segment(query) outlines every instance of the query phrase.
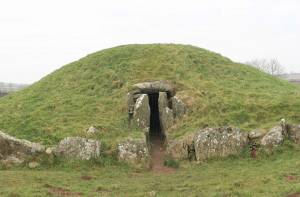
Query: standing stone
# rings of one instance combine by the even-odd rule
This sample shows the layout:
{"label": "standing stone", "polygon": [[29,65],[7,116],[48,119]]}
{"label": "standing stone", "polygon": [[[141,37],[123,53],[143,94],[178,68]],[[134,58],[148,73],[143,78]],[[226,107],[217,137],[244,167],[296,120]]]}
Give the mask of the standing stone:
{"label": "standing stone", "polygon": [[197,161],[200,161],[216,157],[224,157],[230,155],[235,155],[239,153],[246,146],[248,141],[247,138],[247,134],[242,133],[239,129],[235,128],[227,127],[229,128],[208,128],[201,130],[196,134],[194,138],[195,152]]}
{"label": "standing stone", "polygon": [[277,146],[281,144],[283,144],[282,143],[284,139],[283,132],[283,128],[281,126],[277,126],[273,128],[261,139],[261,145],[262,145],[268,148],[272,148]]}
{"label": "standing stone", "polygon": [[95,140],[78,137],[68,137],[59,142],[61,143],[59,143],[54,149],[53,151],[56,156],[62,156],[66,157],[75,158],[83,160],[89,160],[92,158],[100,158],[101,144],[100,142]]}
{"label": "standing stone", "polygon": [[171,110],[168,106],[168,100],[166,92],[159,92],[158,104],[159,110],[160,122],[162,130],[162,132],[166,134],[166,131],[173,125],[174,119],[173,114],[173,110]]}
{"label": "standing stone", "polygon": [[174,96],[174,98],[173,96],[171,100],[172,102],[172,108],[174,116],[175,119],[179,119],[183,117],[182,116],[186,113],[186,108],[184,104],[178,97]]}
{"label": "standing stone", "polygon": [[289,125],[288,134],[289,139],[293,142],[297,144],[300,144],[300,125]]}
{"label": "standing stone", "polygon": [[148,132],[150,127],[150,112],[149,99],[147,94],[141,94],[143,95],[139,96],[135,104],[134,108],[134,112],[133,116],[134,120],[140,128],[141,128],[146,132]]}
{"label": "standing stone", "polygon": [[125,141],[118,144],[118,159],[124,161],[135,164],[141,164],[146,163],[149,157],[149,152],[146,143],[146,141],[142,139],[129,139]]}
{"label": "standing stone", "polygon": [[131,92],[127,93],[127,107],[129,118],[130,119],[132,118],[134,111],[135,102],[134,99],[134,92]]}
{"label": "standing stone", "polygon": [[195,151],[193,139],[195,134],[193,133],[188,135],[187,135],[180,139],[170,140],[172,141],[168,142],[166,153],[167,153],[167,156],[173,159],[180,160],[187,160],[185,159],[194,160],[195,158]]}

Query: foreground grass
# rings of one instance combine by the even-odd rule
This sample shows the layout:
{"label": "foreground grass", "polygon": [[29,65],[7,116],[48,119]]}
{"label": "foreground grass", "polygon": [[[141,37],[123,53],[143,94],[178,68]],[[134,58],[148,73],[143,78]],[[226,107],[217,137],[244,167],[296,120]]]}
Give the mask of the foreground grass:
{"label": "foreground grass", "polygon": [[0,171],[0,196],[70,196],[80,195],[85,196],[150,196],[151,192],[159,196],[236,196],[250,197],[255,196],[286,196],[292,193],[300,192],[300,150],[297,148],[255,160],[244,157],[240,158],[229,158],[222,160],[214,160],[199,164],[182,163],[180,168],[174,173],[168,174],[162,174],[154,173],[150,171],[135,169],[125,165],[105,166],[92,166],[88,167],[84,165],[70,168],[62,167],[58,167],[42,168],[38,170],[18,169],[4,170]]}

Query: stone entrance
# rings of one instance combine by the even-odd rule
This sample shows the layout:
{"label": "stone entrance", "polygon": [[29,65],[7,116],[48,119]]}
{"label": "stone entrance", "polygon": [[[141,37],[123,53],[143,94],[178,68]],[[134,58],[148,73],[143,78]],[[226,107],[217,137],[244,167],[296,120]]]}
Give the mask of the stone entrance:
{"label": "stone entrance", "polygon": [[181,100],[175,96],[176,92],[174,86],[170,82],[166,81],[154,81],[152,82],[147,82],[135,84],[133,87],[133,90],[128,93],[128,111],[130,124],[131,123],[137,124],[145,133],[148,146],[151,151],[151,141],[155,139],[160,139],[163,145],[168,135],[168,130],[174,123],[176,119],[181,118],[185,114],[186,110],[185,106]]}

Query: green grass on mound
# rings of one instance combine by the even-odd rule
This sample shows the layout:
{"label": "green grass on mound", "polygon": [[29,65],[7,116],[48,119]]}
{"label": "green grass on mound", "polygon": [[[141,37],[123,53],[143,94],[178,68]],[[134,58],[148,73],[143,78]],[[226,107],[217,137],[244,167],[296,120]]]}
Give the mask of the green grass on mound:
{"label": "green grass on mound", "polygon": [[130,45],[117,47],[100,51],[67,65],[47,76],[38,82],[23,90],[0,99],[0,129],[18,137],[50,144],[54,143],[66,136],[85,135],[85,129],[94,124],[101,129],[101,133],[95,137],[100,139],[109,146],[122,139],[129,136],[143,136],[137,129],[129,128],[127,123],[126,94],[133,84],[149,80],[170,80],[175,84],[179,94],[184,97],[184,101],[189,105],[190,112],[183,120],[178,122],[170,132],[172,137],[177,137],[203,126],[217,126],[232,125],[248,130],[260,127],[270,127],[283,117],[292,122],[300,122],[300,89],[296,86],[284,81],[266,74],[246,65],[236,63],[218,54],[199,48],[191,46],[170,44],[151,44],[147,45]]}

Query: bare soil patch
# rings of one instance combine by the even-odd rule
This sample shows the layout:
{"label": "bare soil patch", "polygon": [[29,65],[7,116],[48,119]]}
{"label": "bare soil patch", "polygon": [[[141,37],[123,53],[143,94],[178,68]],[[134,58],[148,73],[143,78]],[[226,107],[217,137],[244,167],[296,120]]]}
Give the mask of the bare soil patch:
{"label": "bare soil patch", "polygon": [[80,177],[82,178],[80,179],[87,181],[89,181],[93,179],[93,177],[85,175]]}
{"label": "bare soil patch", "polygon": [[298,177],[293,175],[289,175],[285,177],[287,181],[291,182],[294,181],[298,180]]}
{"label": "bare soil patch", "polygon": [[295,193],[291,194],[290,194],[285,197],[300,197],[300,192]]}
{"label": "bare soil patch", "polygon": [[52,186],[48,184],[44,184],[46,185],[44,187],[48,188],[48,193],[50,196],[57,197],[64,197],[68,196],[77,197],[81,197],[84,195],[81,193],[77,192],[73,192],[67,189],[66,189],[59,187]]}
{"label": "bare soil patch", "polygon": [[163,142],[159,137],[155,137],[152,141],[151,154],[151,168],[153,172],[160,173],[170,173],[175,172],[175,169],[173,168],[167,167],[164,165],[165,157],[165,150],[164,152]]}

